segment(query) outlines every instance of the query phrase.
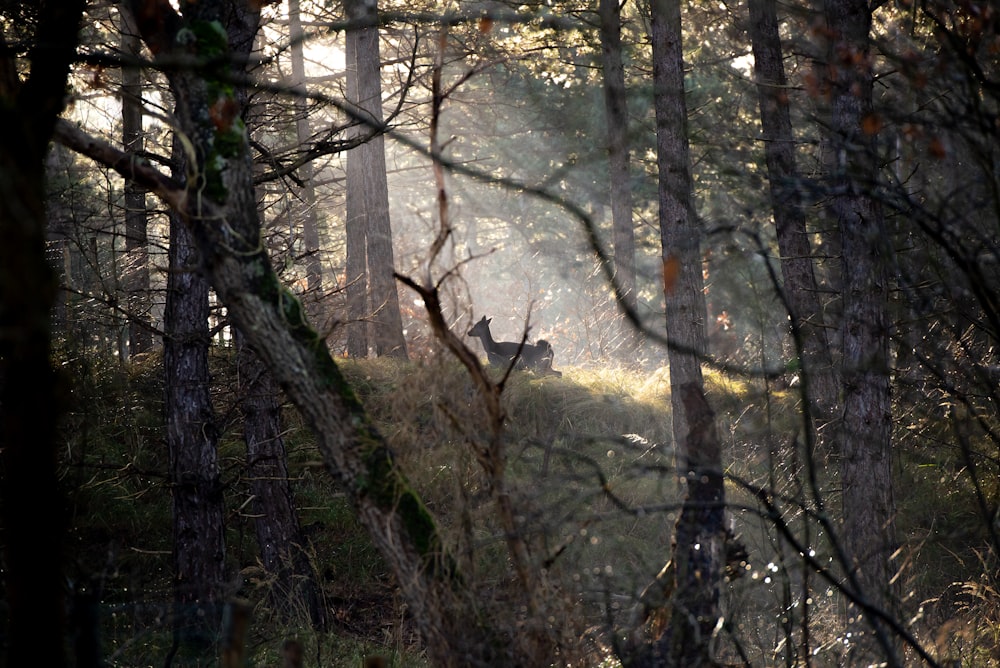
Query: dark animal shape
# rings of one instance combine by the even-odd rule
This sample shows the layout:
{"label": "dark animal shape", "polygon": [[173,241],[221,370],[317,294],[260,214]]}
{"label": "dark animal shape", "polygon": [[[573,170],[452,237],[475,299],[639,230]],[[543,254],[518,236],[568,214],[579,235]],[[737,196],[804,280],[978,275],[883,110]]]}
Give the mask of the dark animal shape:
{"label": "dark animal shape", "polygon": [[468,336],[480,338],[491,365],[502,367],[508,367],[513,361],[515,369],[531,369],[542,373],[562,376],[561,372],[557,371],[552,368],[554,353],[552,346],[546,340],[540,340],[534,344],[514,342],[497,342],[493,338],[489,327],[491,320],[484,317],[468,332]]}

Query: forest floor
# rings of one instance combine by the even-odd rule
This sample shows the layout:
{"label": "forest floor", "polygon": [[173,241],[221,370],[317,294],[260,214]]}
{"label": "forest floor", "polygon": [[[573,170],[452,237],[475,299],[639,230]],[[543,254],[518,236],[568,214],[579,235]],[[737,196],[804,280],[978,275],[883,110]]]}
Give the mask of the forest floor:
{"label": "forest floor", "polygon": [[[504,389],[509,478],[517,502],[531,509],[538,549],[563,549],[552,575],[577,584],[579,601],[595,606],[614,590],[634,596],[669,559],[671,513],[677,502],[666,369],[644,372],[603,366],[599,369],[567,368],[561,378],[515,372]],[[153,356],[128,368],[91,366],[74,370],[74,408],[65,420],[64,480],[72,509],[68,573],[74,582],[88,582],[100,592],[103,648],[109,665],[160,665],[170,649],[169,612],[172,595],[170,495],[162,407],[162,372],[159,359]],[[271,581],[259,566],[238,414],[231,356],[225,349],[213,355],[214,398],[223,434],[219,455],[224,477],[232,596],[252,604],[252,625],[248,645],[253,665],[277,665],[283,640],[294,636],[304,643],[308,666],[360,666],[366,656],[383,656],[396,666],[422,666],[419,643],[388,571],[328,474],[314,442],[291,407],[285,408],[285,444],[300,520],[330,615],[331,629],[321,635],[308,630],[306,615],[281,616],[269,605]],[[504,578],[503,559],[481,474],[469,444],[483,437],[483,415],[474,387],[461,368],[444,362],[342,361],[342,368],[432,512],[458,548],[476,553],[475,573],[489,589]],[[935,629],[952,629],[948,643],[962,642],[968,625],[959,614],[977,599],[967,586],[982,574],[983,535],[973,528],[976,509],[963,495],[960,471],[928,452],[912,449],[901,455],[898,529],[907,561],[903,582],[910,608],[922,610],[929,644]],[[803,475],[784,449],[798,437],[796,392],[710,374],[707,393],[716,411],[731,477],[792,491]],[[750,551],[745,576],[728,585],[727,614],[739,628],[754,629],[753,665],[768,665],[777,659],[784,633],[776,622],[787,583],[800,584],[805,574],[776,560],[773,534],[750,508],[752,501],[735,485],[728,485],[734,528]],[[835,656],[836,635],[812,640],[829,657]],[[833,619],[837,611],[815,605],[813,620]],[[580,620],[580,634],[591,633],[602,619]],[[951,496],[942,503],[942,479]],[[835,484],[828,503],[837,504]]]}

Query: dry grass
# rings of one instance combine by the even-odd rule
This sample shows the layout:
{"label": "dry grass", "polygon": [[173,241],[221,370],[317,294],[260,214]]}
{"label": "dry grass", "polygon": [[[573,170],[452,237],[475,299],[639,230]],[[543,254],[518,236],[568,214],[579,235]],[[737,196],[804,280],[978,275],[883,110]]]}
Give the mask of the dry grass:
{"label": "dry grass", "polygon": [[[563,378],[515,373],[504,390],[506,479],[536,564],[545,566],[552,616],[591,666],[606,659],[609,639],[627,623],[637,596],[670,557],[670,540],[678,492],[674,474],[668,379],[665,370],[644,374],[616,368],[564,370]],[[148,359],[124,374],[112,369],[92,369],[76,384],[80,409],[67,420],[66,483],[73,488],[75,571],[101,577],[108,621],[106,649],[118,666],[170,646],[165,612],[169,599],[169,499],[159,421],[158,360]],[[342,367],[446,533],[448,542],[481,595],[482,616],[515,626],[520,622],[506,604],[513,578],[489,485],[473,453],[492,436],[484,431],[482,403],[463,368],[441,359],[429,362],[343,361]],[[247,491],[234,484],[227,493],[232,571],[244,574],[236,593],[254,602],[255,662],[270,663],[285,636],[300,636],[319,665],[357,665],[364,656],[383,653],[399,665],[414,665],[420,654],[388,572],[323,467],[314,444],[290,408],[286,442],[297,503],[335,623],[333,633],[315,634],[280,619],[267,607],[269,578],[257,568],[252,519],[242,513]],[[898,528],[904,545],[906,614],[921,642],[941,660],[969,666],[998,665],[1000,610],[994,566],[984,545],[967,478],[960,468],[911,448],[901,458]],[[735,659],[741,651],[754,665],[801,664],[806,642],[812,665],[837,665],[843,660],[842,601],[774,531],[773,519],[761,515],[754,499],[732,482],[726,486],[733,524],[751,554],[745,576],[727,584],[723,599],[727,625],[720,635],[720,656]],[[705,377],[727,453],[730,476],[800,499],[803,480],[796,393],[768,394],[760,384],[709,374]],[[794,503],[785,504],[783,517],[823,563],[831,556],[828,540]],[[221,452],[230,480],[237,480],[243,457],[238,428],[225,436]],[[823,476],[832,509],[836,510],[835,476]],[[226,356],[216,357],[217,377],[225,378]],[[224,408],[233,398],[220,392],[216,398]]]}

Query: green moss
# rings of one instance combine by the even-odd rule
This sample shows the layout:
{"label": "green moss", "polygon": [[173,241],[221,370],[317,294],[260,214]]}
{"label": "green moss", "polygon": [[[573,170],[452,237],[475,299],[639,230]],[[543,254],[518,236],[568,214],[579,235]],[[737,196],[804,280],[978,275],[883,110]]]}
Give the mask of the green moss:
{"label": "green moss", "polygon": [[236,118],[227,131],[221,131],[216,134],[214,145],[215,150],[219,155],[229,159],[234,158],[240,155],[243,148],[246,135],[246,128],[242,119]]}
{"label": "green moss", "polygon": [[[197,20],[192,22],[188,30],[194,35],[197,47],[197,53],[206,58],[215,58],[225,55],[228,50],[228,35],[224,26],[217,20],[208,21]],[[180,32],[177,37],[180,38]]]}
{"label": "green moss", "polygon": [[[294,337],[307,346],[313,353],[315,362],[328,388],[339,395],[346,405],[354,421],[365,466],[365,473],[358,482],[358,492],[369,497],[381,510],[398,514],[410,539],[428,567],[435,567],[443,561],[443,552],[435,521],[417,494],[412,490],[394,462],[392,454],[372,422],[354,391],[331,356],[325,341],[307,322],[303,305],[290,289],[281,284],[273,272],[261,271],[261,296],[276,300]],[[453,572],[450,562],[446,562],[448,574]]]}
{"label": "green moss", "polygon": [[434,568],[444,563],[444,572],[450,575],[454,573],[453,563],[445,558],[436,524],[432,516],[417,494],[408,485],[395,465],[390,450],[383,445],[373,443],[365,458],[367,474],[361,482],[361,491],[372,499],[379,508],[398,514],[409,537],[417,551],[423,559],[426,566]]}

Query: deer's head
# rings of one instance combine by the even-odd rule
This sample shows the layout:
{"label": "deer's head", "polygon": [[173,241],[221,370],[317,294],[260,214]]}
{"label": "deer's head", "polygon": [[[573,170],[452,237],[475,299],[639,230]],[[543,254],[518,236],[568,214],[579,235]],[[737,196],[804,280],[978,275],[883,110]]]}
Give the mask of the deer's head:
{"label": "deer's head", "polygon": [[492,321],[484,316],[469,330],[467,335],[473,337],[486,337],[490,336],[489,326]]}

